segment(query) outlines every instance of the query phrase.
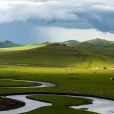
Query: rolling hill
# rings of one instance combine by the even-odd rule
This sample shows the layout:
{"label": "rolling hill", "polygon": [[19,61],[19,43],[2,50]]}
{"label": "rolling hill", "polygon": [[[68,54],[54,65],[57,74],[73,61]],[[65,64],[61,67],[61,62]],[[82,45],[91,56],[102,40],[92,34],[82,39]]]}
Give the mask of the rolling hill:
{"label": "rolling hill", "polygon": [[8,64],[25,65],[30,65],[47,66],[51,66],[55,67],[59,66],[64,67],[64,66],[77,67],[110,67],[108,66],[113,67],[114,63],[114,53],[113,55],[114,49],[112,48],[107,48],[93,47],[92,45],[90,49],[90,47],[86,47],[81,45],[81,46],[72,47],[62,44],[52,43],[54,44],[50,44],[37,47],[37,46],[33,48],[27,48],[23,50],[16,50],[4,51],[0,53],[0,64]]}

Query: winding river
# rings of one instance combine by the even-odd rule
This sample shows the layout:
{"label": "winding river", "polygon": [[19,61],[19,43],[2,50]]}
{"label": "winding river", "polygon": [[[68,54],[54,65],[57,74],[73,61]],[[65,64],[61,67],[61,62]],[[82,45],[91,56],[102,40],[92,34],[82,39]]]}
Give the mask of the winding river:
{"label": "winding river", "polygon": [[[114,101],[110,100],[103,99],[99,98],[91,97],[80,96],[76,96],[66,95],[67,96],[77,98],[84,98],[92,100],[92,104],[85,105],[75,106],[71,106],[68,108],[78,109],[85,110],[93,112],[96,112],[100,114],[114,114]],[[39,101],[28,99],[27,96],[30,96],[34,94],[28,94],[26,95],[14,95],[6,96],[6,98],[9,98],[25,102],[25,106],[19,108],[6,111],[0,111],[0,114],[17,114],[31,111],[37,109],[41,107],[47,106],[51,106],[54,104]],[[54,87],[55,85],[55,84],[44,82],[30,81],[26,80],[22,80],[6,79],[1,79],[4,80],[8,80],[19,81],[30,82],[34,82],[39,84],[40,83],[41,85],[32,86],[28,87],[1,87],[4,88],[37,88],[50,87]],[[39,94],[35,94],[33,95],[37,95]]]}

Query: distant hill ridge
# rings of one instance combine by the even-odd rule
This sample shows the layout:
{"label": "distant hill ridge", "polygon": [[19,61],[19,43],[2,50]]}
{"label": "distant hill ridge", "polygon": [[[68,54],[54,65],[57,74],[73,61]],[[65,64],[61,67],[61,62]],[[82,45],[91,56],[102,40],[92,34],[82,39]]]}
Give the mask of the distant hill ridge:
{"label": "distant hill ridge", "polygon": [[[74,47],[89,47],[93,46],[91,47],[105,48],[114,48],[114,41],[110,41],[103,39],[98,38],[94,39],[81,42],[74,40],[69,40],[62,42],[56,42],[54,43],[63,44],[67,46]],[[7,40],[3,42],[0,42],[0,48],[4,48],[15,47],[23,46],[22,45],[14,43],[14,42]],[[43,45],[54,44],[49,42],[48,42],[45,42],[41,43],[36,43],[32,45]]]}
{"label": "distant hill ridge", "polygon": [[18,44],[12,42],[8,40],[7,40],[3,42],[0,42],[0,48],[4,48],[13,47],[17,47],[22,45]]}
{"label": "distant hill ridge", "polygon": [[97,38],[95,39],[89,40],[82,42],[77,41],[73,40],[69,40],[62,43],[66,44],[68,46],[80,46],[91,47],[89,46],[98,47],[104,48],[107,47],[105,48],[114,47],[114,41],[110,41],[103,39]]}

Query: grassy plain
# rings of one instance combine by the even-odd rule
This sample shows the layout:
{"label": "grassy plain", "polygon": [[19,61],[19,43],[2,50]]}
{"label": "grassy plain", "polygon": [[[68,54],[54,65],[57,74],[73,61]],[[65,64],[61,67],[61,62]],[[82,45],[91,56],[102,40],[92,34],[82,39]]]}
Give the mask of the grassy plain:
{"label": "grassy plain", "polygon": [[[12,79],[27,80],[31,80],[49,82],[56,84],[56,86],[51,88],[10,88],[12,89],[6,88],[0,88],[0,95],[25,94],[31,93],[38,94],[59,94],[66,95],[64,94],[79,95],[92,96],[105,98],[110,99],[114,99],[114,81],[110,79],[114,77],[114,69],[109,69],[113,67],[113,63],[114,59],[113,58],[114,54],[113,53],[113,49],[109,48],[111,49],[104,48],[100,50],[97,48],[80,47],[74,48],[76,47],[70,47],[62,45],[49,45],[47,46],[38,46],[40,47],[35,46],[31,46],[23,48],[22,47],[12,48],[0,49],[0,65],[1,63],[0,70],[0,79]],[[60,97],[50,96],[52,97],[44,96],[38,96],[34,98],[37,99],[42,100],[50,102],[54,104],[54,105],[55,106],[42,108],[29,113],[33,114],[37,113],[41,114],[43,113],[48,114],[52,114],[50,111],[53,110],[53,114],[60,113],[61,114],[65,113],[78,114],[90,114],[90,112],[76,110],[67,108],[66,106],[69,105],[75,104],[75,105],[88,103],[88,101],[80,99],[74,100],[70,100],[73,98],[64,97]],[[19,83],[12,81],[5,81],[1,80],[0,83],[0,87],[7,86],[30,86],[31,84],[32,83],[18,82]],[[25,64],[28,66],[19,66],[16,64],[21,64],[21,65]],[[103,67],[107,67],[107,69],[102,69]],[[56,107],[61,109],[57,111]],[[63,103],[61,100],[58,99],[63,99]],[[45,67],[39,67],[41,66],[47,66]],[[95,68],[98,67],[98,69],[92,69]],[[4,64],[9,64],[7,65],[2,65]],[[63,112],[61,112],[62,110],[63,108]],[[67,100],[68,104],[66,102]]]}
{"label": "grassy plain", "polygon": [[[89,95],[93,96],[106,97],[112,99],[114,99],[114,90],[113,92],[114,85],[114,81],[109,78],[114,78],[114,70],[100,70],[86,69],[68,68],[51,68],[41,67],[37,67],[13,66],[9,66],[5,67],[0,67],[0,78],[7,78],[31,80],[43,81],[55,83],[58,86],[51,88],[43,88],[25,89],[0,89],[0,94],[4,94],[21,93],[49,93],[47,92],[52,93],[74,94]],[[15,91],[12,91],[13,90]]]}

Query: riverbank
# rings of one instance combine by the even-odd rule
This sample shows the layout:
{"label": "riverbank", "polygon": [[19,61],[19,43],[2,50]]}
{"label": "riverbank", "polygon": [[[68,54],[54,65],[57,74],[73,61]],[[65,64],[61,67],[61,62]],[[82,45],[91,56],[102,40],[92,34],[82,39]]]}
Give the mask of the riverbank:
{"label": "riverbank", "polygon": [[0,111],[9,110],[15,109],[25,106],[25,102],[23,102],[19,100],[7,98],[0,97]]}

